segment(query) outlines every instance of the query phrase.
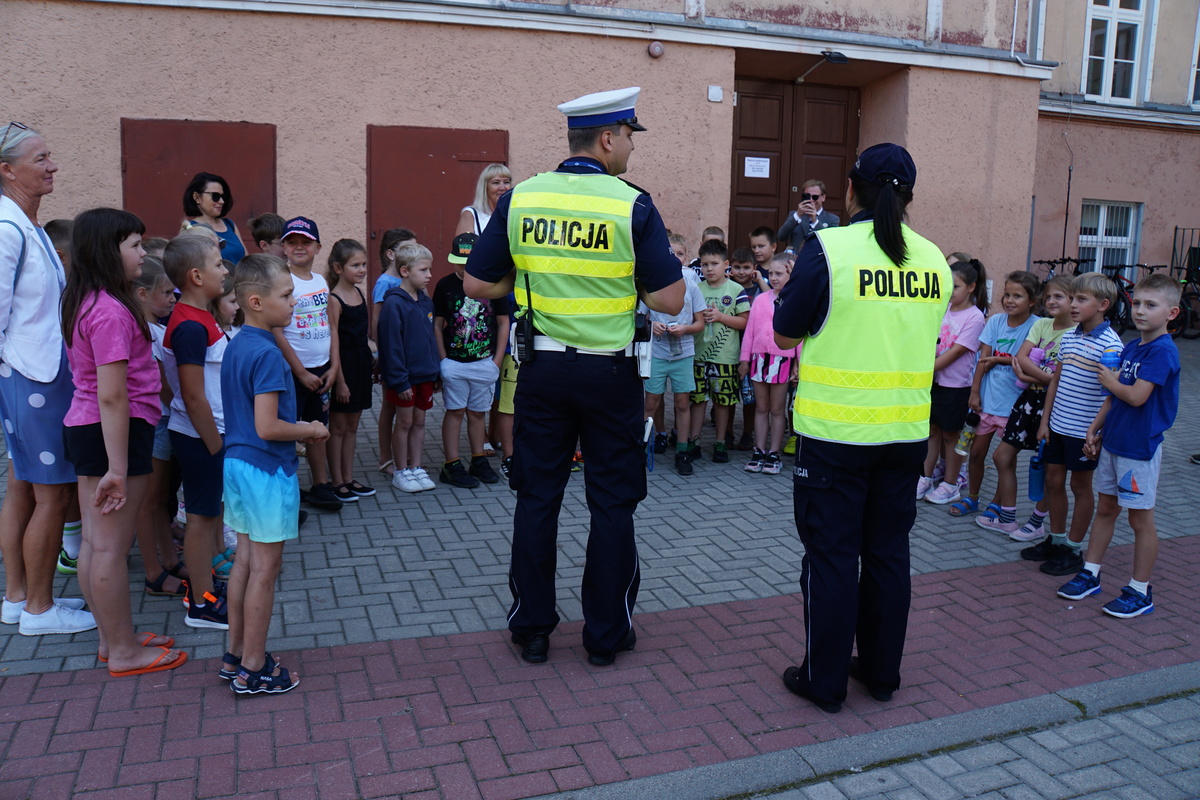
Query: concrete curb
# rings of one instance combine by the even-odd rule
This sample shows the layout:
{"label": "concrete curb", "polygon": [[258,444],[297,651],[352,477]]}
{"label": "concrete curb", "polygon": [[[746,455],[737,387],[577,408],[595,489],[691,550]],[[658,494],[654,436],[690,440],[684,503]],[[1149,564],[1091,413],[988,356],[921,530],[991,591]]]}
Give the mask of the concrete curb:
{"label": "concrete curb", "polygon": [[729,762],[552,795],[569,800],[641,800],[647,797],[670,797],[674,800],[721,800],[752,797],[759,793],[780,791],[795,784],[888,763],[927,756],[937,751],[965,746],[1010,735],[1033,732],[1182,693],[1200,691],[1200,663],[1189,663],[1069,689],[1059,692],[956,715]]}

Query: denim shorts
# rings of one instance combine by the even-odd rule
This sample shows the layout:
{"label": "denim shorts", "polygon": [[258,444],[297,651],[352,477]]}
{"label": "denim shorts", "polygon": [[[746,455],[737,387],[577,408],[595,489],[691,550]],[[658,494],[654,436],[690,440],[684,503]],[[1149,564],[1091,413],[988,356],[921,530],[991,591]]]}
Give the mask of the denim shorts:
{"label": "denim shorts", "polygon": [[280,466],[273,475],[238,458],[226,458],[224,467],[225,523],[239,533],[247,535],[252,542],[273,543],[298,538],[299,484],[297,475],[288,476]]}

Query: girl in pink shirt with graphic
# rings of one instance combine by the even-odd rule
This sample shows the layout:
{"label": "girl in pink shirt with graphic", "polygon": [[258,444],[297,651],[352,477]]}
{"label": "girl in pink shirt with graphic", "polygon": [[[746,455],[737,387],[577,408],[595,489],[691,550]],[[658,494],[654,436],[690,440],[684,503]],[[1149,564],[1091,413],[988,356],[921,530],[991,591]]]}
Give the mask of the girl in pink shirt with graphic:
{"label": "girl in pink shirt with graphic", "polygon": [[154,426],[161,416],[159,371],[152,354],[152,338],[132,286],[145,254],[141,244],[144,225],[136,216],[121,210],[101,208],[83,212],[74,221],[72,248],[73,269],[66,282],[62,302],[62,327],[75,388],[64,422],[64,446],[67,459],[74,464],[83,519],[83,539],[78,562],[78,576],[82,591],[95,617],[99,635],[98,657],[116,678],[176,668],[186,662],[186,654],[170,649],[174,642],[170,637],[134,631],[131,615],[127,560],[150,473]]}
{"label": "girl in pink shirt with graphic", "polygon": [[755,445],[751,459],[745,467],[746,472],[780,474],[782,461],[780,451],[787,415],[786,402],[789,385],[795,385],[798,374],[800,346],[784,350],[777,347],[774,340],[773,319],[775,304],[778,294],[790,276],[790,261],[782,253],[770,261],[768,275],[770,290],[761,293],[754,299],[743,335],[738,373],[740,378],[750,377],[755,393]]}
{"label": "girl in pink shirt with graphic", "polygon": [[[931,400],[931,414],[929,447],[923,474],[916,487],[916,498],[942,505],[959,501],[961,495],[957,480],[964,459],[954,449],[966,421],[975,364],[988,305],[986,272],[982,262],[958,251],[947,257],[955,281],[949,305],[944,316],[937,346]],[[945,459],[940,475],[935,471]]]}

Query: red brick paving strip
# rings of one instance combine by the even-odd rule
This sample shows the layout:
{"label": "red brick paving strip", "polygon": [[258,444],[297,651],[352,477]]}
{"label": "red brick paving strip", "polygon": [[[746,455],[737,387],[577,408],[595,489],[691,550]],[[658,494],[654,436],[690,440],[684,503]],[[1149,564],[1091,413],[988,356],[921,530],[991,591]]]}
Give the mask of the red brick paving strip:
{"label": "red brick paving strip", "polygon": [[[1041,575],[1034,564],[1019,562],[916,577],[903,688],[893,704],[878,705],[852,684],[844,713],[828,716],[784,691],[778,675],[802,653],[802,604],[798,595],[638,615],[639,649],[621,656],[615,669],[596,669],[585,664],[577,623],[561,626],[547,665],[525,665],[501,632],[487,632],[338,647],[286,654],[285,661],[304,675],[301,689],[280,697],[235,698],[215,676],[215,661],[122,681],[97,670],[0,678],[0,798],[251,798],[336,800],[381,797],[510,800],[680,770],[935,718],[1200,659],[1200,600],[1192,589],[1200,555],[1200,535],[1162,542],[1154,589],[1163,607],[1150,616],[1123,622],[1098,613],[1103,598],[1068,603],[1052,597],[1062,579]],[[1130,572],[1131,547],[1113,549],[1103,574],[1105,599],[1114,596]]]}

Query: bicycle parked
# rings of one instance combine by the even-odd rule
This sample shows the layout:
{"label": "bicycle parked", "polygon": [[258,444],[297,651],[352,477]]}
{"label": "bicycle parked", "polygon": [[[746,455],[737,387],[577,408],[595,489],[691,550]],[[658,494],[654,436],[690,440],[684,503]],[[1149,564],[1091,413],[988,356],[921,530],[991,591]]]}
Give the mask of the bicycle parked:
{"label": "bicycle parked", "polygon": [[[1128,270],[1140,270],[1145,276],[1161,269],[1167,269],[1169,265],[1133,264],[1135,265],[1106,265],[1101,268],[1104,274],[1114,282],[1117,290],[1117,300],[1112,304],[1106,316],[1114,330],[1121,336],[1134,325],[1132,314],[1132,296],[1136,282],[1125,276]],[[1191,318],[1190,309],[1181,302],[1180,312],[1175,319],[1168,322],[1167,331],[1175,338],[1186,334]]]}
{"label": "bicycle parked", "polygon": [[1192,340],[1200,337],[1200,267],[1193,266],[1181,266],[1174,268],[1174,273],[1178,276],[1183,287],[1183,292],[1180,303],[1180,314],[1175,322],[1179,324],[1180,334],[1185,339]]}

